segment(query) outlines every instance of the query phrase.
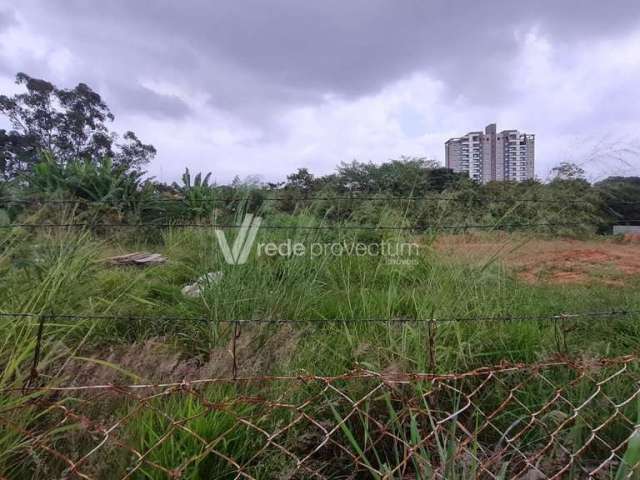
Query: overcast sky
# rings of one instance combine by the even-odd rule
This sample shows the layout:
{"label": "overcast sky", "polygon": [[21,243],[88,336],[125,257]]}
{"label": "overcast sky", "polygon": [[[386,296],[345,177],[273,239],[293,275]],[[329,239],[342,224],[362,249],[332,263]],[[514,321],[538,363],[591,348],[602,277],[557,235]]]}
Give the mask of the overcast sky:
{"label": "overcast sky", "polygon": [[380,162],[403,155],[434,158],[444,163],[444,140],[496,121],[499,129],[516,129],[537,134],[536,175],[545,179],[550,168],[562,160],[585,162],[592,179],[609,174],[640,174],[640,160],[627,149],[638,148],[640,136],[640,2],[636,0],[536,0],[531,2],[427,0],[266,0],[164,1],[0,0],[0,93],[16,92],[15,73],[21,71],[68,88],[84,81],[101,94],[116,115],[115,130],[133,129],[143,141],[155,144],[159,154],[148,170],[160,180],[175,180],[187,165],[193,170],[211,171],[220,183],[238,176],[260,175],[264,180],[276,180],[302,166],[317,174],[328,173],[341,161],[358,160]]}

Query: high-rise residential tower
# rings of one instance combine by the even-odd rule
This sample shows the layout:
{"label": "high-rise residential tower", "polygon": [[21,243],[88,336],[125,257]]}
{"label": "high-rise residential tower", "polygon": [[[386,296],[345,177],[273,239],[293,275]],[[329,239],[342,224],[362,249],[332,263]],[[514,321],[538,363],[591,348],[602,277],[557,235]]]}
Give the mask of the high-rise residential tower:
{"label": "high-rise residential tower", "polygon": [[522,181],[534,178],[535,135],[523,133],[516,130],[505,130],[501,132],[497,132],[496,124],[490,124],[482,131],[471,132],[461,137],[449,139],[445,144],[445,150],[446,166],[457,172],[467,173],[471,178],[482,183],[493,181]]}

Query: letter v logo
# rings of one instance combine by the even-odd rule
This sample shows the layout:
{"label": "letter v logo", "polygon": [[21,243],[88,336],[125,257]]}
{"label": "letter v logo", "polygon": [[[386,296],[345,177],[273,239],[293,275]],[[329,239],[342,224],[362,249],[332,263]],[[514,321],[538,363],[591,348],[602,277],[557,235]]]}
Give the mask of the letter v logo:
{"label": "letter v logo", "polygon": [[262,220],[262,217],[254,217],[250,214],[246,214],[244,218],[231,249],[229,247],[225,234],[222,230],[215,230],[216,236],[226,262],[233,265],[241,265],[246,263],[252,246],[254,242]]}

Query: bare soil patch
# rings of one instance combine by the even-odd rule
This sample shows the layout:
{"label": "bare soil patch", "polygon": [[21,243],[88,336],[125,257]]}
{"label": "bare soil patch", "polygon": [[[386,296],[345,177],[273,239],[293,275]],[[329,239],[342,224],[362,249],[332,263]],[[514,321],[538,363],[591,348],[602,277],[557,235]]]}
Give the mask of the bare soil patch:
{"label": "bare soil patch", "polygon": [[523,280],[530,283],[547,282],[558,284],[582,284],[592,282],[602,282],[612,285],[622,285],[632,277],[640,275],[640,242],[633,238],[626,238],[622,241],[613,239],[593,240],[558,239],[541,239],[502,235],[477,235],[449,236],[439,239],[435,246],[436,251],[455,261],[483,264],[491,262],[499,262],[515,272]]}

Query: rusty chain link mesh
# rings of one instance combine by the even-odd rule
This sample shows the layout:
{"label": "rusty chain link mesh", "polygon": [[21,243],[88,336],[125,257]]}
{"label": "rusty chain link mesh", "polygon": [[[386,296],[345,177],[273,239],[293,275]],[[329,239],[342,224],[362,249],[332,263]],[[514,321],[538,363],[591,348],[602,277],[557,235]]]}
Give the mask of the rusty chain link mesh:
{"label": "rusty chain link mesh", "polygon": [[5,478],[242,478],[246,479],[359,478],[500,478],[532,480],[554,478],[634,478],[640,470],[640,374],[636,356],[611,359],[571,361],[562,359],[532,365],[508,364],[451,375],[382,373],[360,370],[334,377],[300,376],[211,379],[160,385],[95,385],[4,391],[7,400],[0,415],[1,428],[20,441],[1,456]]}

